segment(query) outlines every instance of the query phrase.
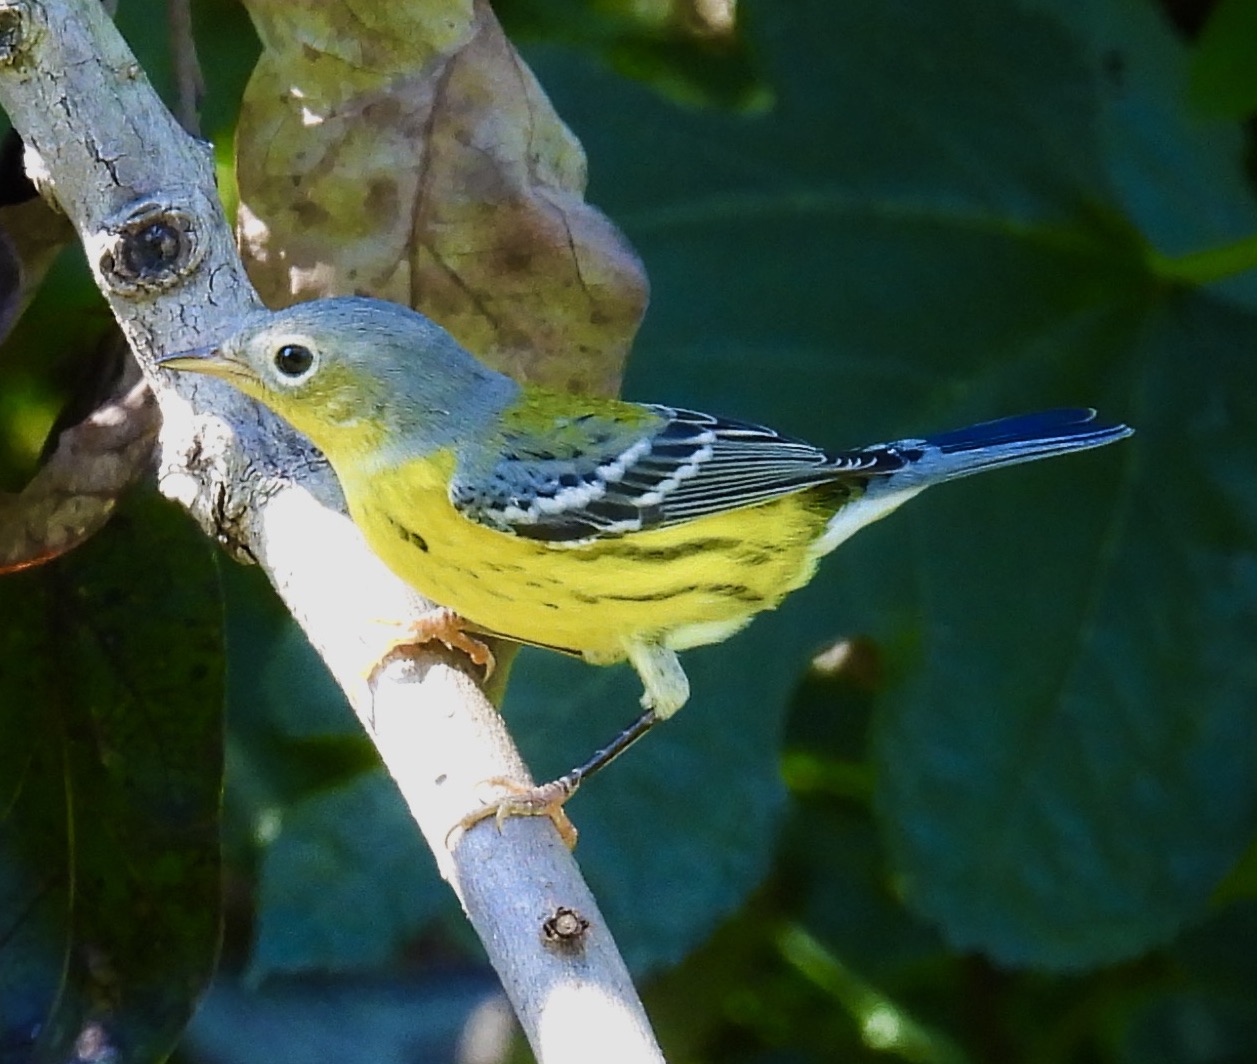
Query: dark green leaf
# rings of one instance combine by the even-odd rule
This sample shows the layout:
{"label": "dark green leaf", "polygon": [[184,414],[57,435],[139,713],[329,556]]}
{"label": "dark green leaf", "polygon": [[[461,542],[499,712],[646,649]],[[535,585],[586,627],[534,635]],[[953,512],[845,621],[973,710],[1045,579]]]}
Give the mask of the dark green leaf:
{"label": "dark green leaf", "polygon": [[1034,5],[1052,13],[1076,34],[1076,42],[1093,82],[1098,106],[1094,130],[1097,153],[1122,207],[1152,248],[1156,271],[1175,278],[1183,272],[1181,265],[1162,256],[1205,255],[1206,262],[1216,249],[1238,239],[1247,240],[1242,270],[1211,271],[1198,262],[1185,272],[1194,281],[1217,281],[1216,289],[1250,307],[1257,307],[1257,249],[1251,241],[1257,222],[1250,183],[1243,167],[1244,135],[1234,122],[1202,118],[1188,103],[1188,53],[1158,4],[1124,3],[1119,0],[1034,0]]}
{"label": "dark green leaf", "polygon": [[397,954],[399,944],[414,936],[437,913],[453,904],[453,895],[436,873],[435,866],[392,782],[382,771],[376,771],[334,790],[308,798],[287,811],[281,832],[269,849],[262,869],[257,936],[250,973],[256,980],[274,973],[315,970],[337,970],[383,964]]}
{"label": "dark green leaf", "polygon": [[433,1064],[478,1058],[467,1053],[467,1044],[492,1044],[510,1021],[495,994],[497,983],[491,972],[460,969],[395,979],[353,977],[274,980],[261,992],[227,979],[218,980],[190,1025],[182,1059],[215,1064],[334,1064]]}
{"label": "dark green leaf", "polygon": [[1206,985],[1236,993],[1252,993],[1257,986],[1257,952],[1252,948],[1257,939],[1257,901],[1249,900],[1232,904],[1181,937],[1172,951],[1173,955],[1196,980]]}
{"label": "dark green leaf", "polygon": [[937,934],[904,909],[892,889],[887,861],[874,824],[865,816],[820,808],[817,803],[806,803],[792,820],[787,842],[791,855],[785,867],[795,873],[792,879],[804,893],[804,920],[809,931],[867,978],[884,981],[901,972],[905,967],[942,954],[943,948]]}
{"label": "dark green leaf", "polygon": [[221,776],[221,630],[219,592],[210,547],[186,519],[163,501],[134,501],[88,544],[51,564],[0,581],[4,626],[0,631],[0,864],[0,1033],[1,1059],[65,1061],[92,1047],[135,1061],[160,1060],[170,1051],[214,968],[219,928],[218,794]]}
{"label": "dark green leaf", "polygon": [[[540,63],[541,77],[590,152],[595,197],[623,223],[647,261],[655,295],[625,392],[754,418],[839,448],[1060,403],[1092,403],[1137,425],[1139,436],[1110,450],[951,486],[856,539],[775,617],[719,648],[687,656],[696,691],[691,706],[575,800],[585,868],[601,886],[648,850],[661,878],[623,888],[638,901],[620,939],[657,941],[657,912],[672,913],[674,936],[705,933],[707,914],[753,882],[775,822],[761,798],[777,784],[762,745],[777,736],[784,693],[806,655],[828,637],[868,633],[884,649],[889,689],[878,714],[879,807],[908,897],[957,943],[1011,962],[1073,967],[1141,952],[1203,913],[1207,897],[1254,830],[1257,745],[1247,740],[1257,679],[1243,649],[1254,642],[1252,476],[1245,350],[1257,319],[1163,285],[1144,241],[1173,252],[1179,240],[1243,238],[1254,217],[1230,150],[1203,142],[1162,109],[1121,107],[1101,99],[1092,42],[1058,18],[980,0],[938,6],[816,3],[750,8],[779,105],[762,119],[676,113],[641,91],[575,65]],[[1139,155],[1140,130],[1159,136],[1173,159],[1191,157],[1191,197]],[[1167,42],[1141,23],[1120,39],[1137,63],[1161,70]],[[558,678],[519,671],[512,697],[544,705]],[[696,881],[688,856],[693,849],[739,873]],[[614,679],[615,696],[585,699],[632,714],[632,682]],[[694,763],[675,761],[666,735],[687,727]],[[642,786],[648,757],[661,764],[653,786]]]}
{"label": "dark green leaf", "polygon": [[[958,575],[937,552],[921,560],[919,602],[929,605],[935,628],[922,636],[923,671],[905,684],[899,709],[882,720],[883,805],[910,894],[962,945],[985,947],[1005,962],[1072,966],[1132,955],[1172,936],[1185,921],[1203,915],[1210,894],[1248,842],[1257,816],[1257,763],[1252,738],[1252,702],[1257,675],[1247,650],[1257,636],[1257,604],[1253,600],[1254,527],[1243,436],[1257,415],[1235,338],[1256,325],[1250,317],[1195,297],[1163,307],[1125,356],[1139,375],[1139,437],[1122,464],[1070,484],[1062,462],[1056,495],[1069,499],[1071,523],[1019,530],[1002,545],[983,532],[980,555]],[[951,524],[963,515],[962,501],[952,498]],[[1186,367],[1209,365],[1207,384]]]}
{"label": "dark green leaf", "polygon": [[1137,1013],[1125,1034],[1118,1059],[1124,1064],[1245,1064],[1252,1060],[1253,1047],[1257,1044],[1257,1018],[1252,1009],[1251,999],[1188,990],[1158,995]]}
{"label": "dark green leaf", "polygon": [[1203,113],[1241,120],[1257,109],[1257,6],[1249,0],[1223,0],[1217,4],[1196,44],[1191,63],[1191,100]]}
{"label": "dark green leaf", "polygon": [[493,9],[516,45],[537,41],[560,42],[598,57],[619,72],[652,87],[656,91],[689,105],[743,108],[762,106],[766,93],[742,35],[723,26],[704,26],[693,17],[699,5],[683,1],[632,5],[594,0],[498,0]]}

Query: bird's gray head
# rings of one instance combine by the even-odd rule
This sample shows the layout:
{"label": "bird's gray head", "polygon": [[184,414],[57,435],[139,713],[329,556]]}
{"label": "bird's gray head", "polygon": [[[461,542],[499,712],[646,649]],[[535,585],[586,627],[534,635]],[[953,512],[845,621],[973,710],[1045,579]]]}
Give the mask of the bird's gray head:
{"label": "bird's gray head", "polygon": [[338,443],[358,439],[359,445],[406,436],[425,450],[447,446],[511,400],[518,386],[481,364],[440,327],[424,316],[397,304],[357,296],[309,301],[276,312],[260,311],[250,315],[236,332],[212,350],[179,353],[158,360],[164,366],[223,377],[285,418],[333,458]]}

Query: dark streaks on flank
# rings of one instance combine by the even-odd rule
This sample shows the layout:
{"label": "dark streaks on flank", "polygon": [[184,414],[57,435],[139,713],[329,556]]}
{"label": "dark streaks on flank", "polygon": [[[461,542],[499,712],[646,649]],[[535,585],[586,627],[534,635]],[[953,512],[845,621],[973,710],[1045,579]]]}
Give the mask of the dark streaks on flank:
{"label": "dark streaks on flank", "polygon": [[386,516],[386,519],[400,537],[423,552],[429,552],[429,546],[425,538],[418,533],[408,529],[392,518]]}
{"label": "dark streaks on flank", "polygon": [[744,585],[732,584],[703,584],[701,585],[683,585],[660,591],[634,595],[606,595],[602,598],[618,601],[633,602],[659,602],[689,594],[731,598],[741,602],[756,604],[763,602],[763,596]]}
{"label": "dark streaks on flank", "polygon": [[579,560],[598,560],[606,558],[661,563],[673,561],[708,552],[731,551],[742,546],[742,541],[731,537],[711,537],[686,542],[667,547],[652,548],[629,543],[617,542],[598,551],[576,556]]}
{"label": "dark streaks on flank", "polygon": [[774,553],[767,549],[742,544],[733,555],[734,562],[739,566],[756,567],[768,564],[774,557]]}
{"label": "dark streaks on flank", "polygon": [[734,599],[740,602],[755,604],[759,604],[764,601],[763,596],[745,585],[737,584],[721,584],[717,585],[702,585],[697,590],[701,592]]}
{"label": "dark streaks on flank", "polygon": [[511,602],[516,601],[516,596],[498,590],[490,585],[480,587],[481,592],[501,600]]}
{"label": "dark streaks on flank", "polygon": [[[491,581],[480,583],[477,590],[478,594],[485,594],[504,601],[515,601],[515,596],[498,590]],[[459,568],[457,572],[459,576],[468,577],[481,581],[481,574],[466,568]]]}
{"label": "dark streaks on flank", "polygon": [[657,602],[664,601],[690,593],[696,589],[688,585],[683,585],[664,590],[636,595],[622,594],[607,594],[602,597],[609,600],[628,602]]}
{"label": "dark streaks on flank", "polygon": [[486,571],[493,573],[519,573],[525,571],[524,567],[518,564],[495,561],[485,561],[483,564]]}

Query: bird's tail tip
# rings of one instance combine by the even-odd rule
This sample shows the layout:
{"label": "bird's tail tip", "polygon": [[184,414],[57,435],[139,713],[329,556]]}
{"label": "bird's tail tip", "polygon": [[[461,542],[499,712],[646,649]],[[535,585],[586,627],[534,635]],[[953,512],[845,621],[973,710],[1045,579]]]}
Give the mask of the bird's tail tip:
{"label": "bird's tail tip", "polygon": [[927,437],[923,442],[945,454],[952,454],[979,449],[1039,445],[1051,450],[1070,450],[1104,445],[1132,435],[1134,430],[1123,423],[1098,421],[1095,408],[1062,408],[1002,418]]}
{"label": "bird's tail tip", "polygon": [[1098,421],[1095,409],[1070,407],[1008,417],[918,439],[904,440],[848,454],[864,475],[873,474],[866,492],[855,502],[838,508],[812,549],[816,558],[828,552],[861,527],[880,518],[927,487],[983,471],[1105,445],[1131,435],[1134,430],[1122,423]]}
{"label": "bird's tail tip", "polygon": [[906,484],[915,481],[940,482],[995,468],[1107,445],[1131,435],[1134,430],[1122,423],[1098,421],[1096,410],[1089,408],[1065,408],[1013,416],[977,424],[913,441],[901,441],[892,447],[901,454],[915,452],[916,460],[897,476]]}

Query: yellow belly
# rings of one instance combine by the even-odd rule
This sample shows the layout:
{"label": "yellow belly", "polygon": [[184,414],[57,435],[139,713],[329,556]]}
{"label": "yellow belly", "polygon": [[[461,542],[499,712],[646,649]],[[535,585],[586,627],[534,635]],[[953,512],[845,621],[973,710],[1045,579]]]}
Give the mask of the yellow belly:
{"label": "yellow belly", "polygon": [[575,652],[604,663],[623,659],[626,641],[646,639],[676,649],[722,640],[809,579],[816,565],[808,550],[824,528],[827,510],[811,493],[800,493],[736,511],[713,515],[672,527],[601,540],[578,547],[555,547],[488,528],[462,517],[447,500],[448,458],[439,463],[413,462],[361,479],[341,474],[352,514],[372,547],[390,567],[428,598],[451,608],[476,625],[521,641]]}

